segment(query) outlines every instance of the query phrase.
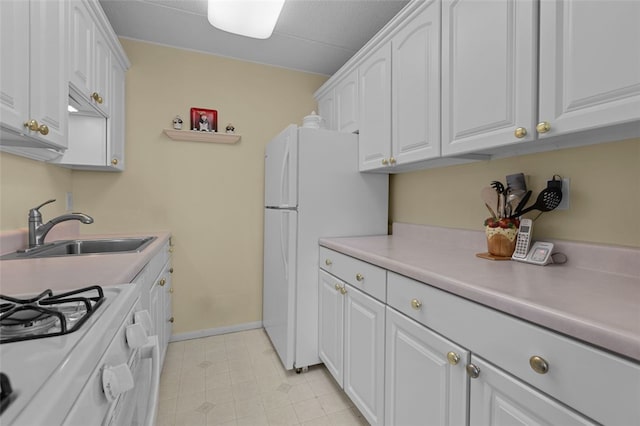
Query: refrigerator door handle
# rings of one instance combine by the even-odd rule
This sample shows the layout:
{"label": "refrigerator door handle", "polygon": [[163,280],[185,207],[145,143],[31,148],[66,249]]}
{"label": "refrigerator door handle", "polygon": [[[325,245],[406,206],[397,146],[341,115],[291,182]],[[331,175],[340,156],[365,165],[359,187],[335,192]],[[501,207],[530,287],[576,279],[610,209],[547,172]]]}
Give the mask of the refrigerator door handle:
{"label": "refrigerator door handle", "polygon": [[288,144],[284,153],[281,170],[280,177],[280,201],[281,205],[288,204],[289,198],[288,184],[289,184],[288,170],[289,156],[289,149]]}
{"label": "refrigerator door handle", "polygon": [[289,271],[287,257],[287,249],[284,244],[288,244],[288,235],[285,234],[285,228],[288,232],[288,224],[284,222],[286,217],[288,223],[288,217],[289,212],[283,211],[280,217],[280,231],[281,235],[280,242],[281,254],[283,262],[285,275],[285,278],[288,282],[288,273]]}

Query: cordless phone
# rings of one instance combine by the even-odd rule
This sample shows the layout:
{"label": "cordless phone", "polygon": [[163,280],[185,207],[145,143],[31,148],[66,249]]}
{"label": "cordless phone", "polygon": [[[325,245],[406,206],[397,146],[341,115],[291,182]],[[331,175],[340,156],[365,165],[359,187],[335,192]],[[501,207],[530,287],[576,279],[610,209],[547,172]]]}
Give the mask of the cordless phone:
{"label": "cordless phone", "polygon": [[518,230],[515,250],[512,256],[512,259],[517,260],[521,260],[526,258],[528,253],[531,239],[532,229],[532,219],[521,219],[520,225]]}

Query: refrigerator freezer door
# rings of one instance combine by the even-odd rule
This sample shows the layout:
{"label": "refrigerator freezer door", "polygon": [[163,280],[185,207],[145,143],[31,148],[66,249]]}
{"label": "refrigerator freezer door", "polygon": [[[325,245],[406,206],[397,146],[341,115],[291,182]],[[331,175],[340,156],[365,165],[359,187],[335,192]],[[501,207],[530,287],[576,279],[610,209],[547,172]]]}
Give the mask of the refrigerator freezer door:
{"label": "refrigerator freezer door", "polygon": [[263,324],[285,368],[291,370],[294,366],[295,325],[296,271],[296,255],[297,211],[291,210],[267,209],[265,211],[264,268],[263,304]]}
{"label": "refrigerator freezer door", "polygon": [[297,206],[297,174],[298,170],[297,166],[298,162],[297,155],[298,141],[297,126],[290,125],[267,145],[265,153],[265,206],[271,207],[294,208]]}

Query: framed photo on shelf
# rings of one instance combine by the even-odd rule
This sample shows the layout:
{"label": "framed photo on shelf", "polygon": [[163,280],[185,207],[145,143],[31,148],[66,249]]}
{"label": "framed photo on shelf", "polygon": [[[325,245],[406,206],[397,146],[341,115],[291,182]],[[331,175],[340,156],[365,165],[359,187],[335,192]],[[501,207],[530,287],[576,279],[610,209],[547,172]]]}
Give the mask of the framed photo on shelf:
{"label": "framed photo on shelf", "polygon": [[217,110],[213,110],[193,107],[190,111],[191,121],[191,125],[190,129],[196,131],[217,132]]}

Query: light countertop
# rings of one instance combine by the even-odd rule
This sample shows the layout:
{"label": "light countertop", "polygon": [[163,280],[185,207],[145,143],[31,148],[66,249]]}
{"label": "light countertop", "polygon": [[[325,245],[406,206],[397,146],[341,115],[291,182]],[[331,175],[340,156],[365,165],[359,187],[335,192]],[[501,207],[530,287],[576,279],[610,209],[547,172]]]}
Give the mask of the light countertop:
{"label": "light countertop", "polygon": [[394,224],[393,236],[326,238],[320,239],[320,245],[354,257],[457,295],[635,360],[640,362],[640,249],[594,245],[557,241],[554,252],[564,252],[570,260],[565,264],[540,266],[511,261],[494,261],[478,258],[475,253],[486,252],[484,232],[456,230],[418,225]]}
{"label": "light countertop", "polygon": [[[93,285],[111,285],[131,282],[139,272],[170,238],[170,232],[145,232],[141,233],[76,235],[70,238],[88,239],[151,236],[158,237],[141,252],[131,253],[96,254],[87,255],[29,259],[0,260],[0,294],[9,295],[30,294],[49,289],[56,291],[73,289]],[[68,239],[68,236],[55,239]]]}

